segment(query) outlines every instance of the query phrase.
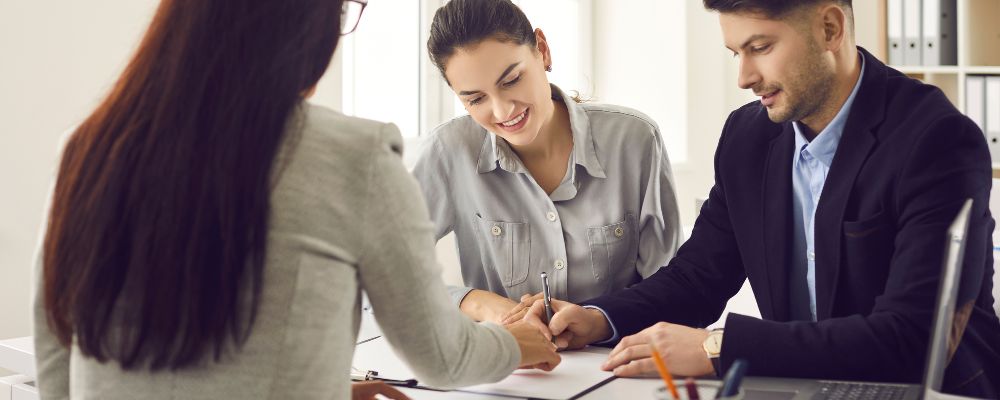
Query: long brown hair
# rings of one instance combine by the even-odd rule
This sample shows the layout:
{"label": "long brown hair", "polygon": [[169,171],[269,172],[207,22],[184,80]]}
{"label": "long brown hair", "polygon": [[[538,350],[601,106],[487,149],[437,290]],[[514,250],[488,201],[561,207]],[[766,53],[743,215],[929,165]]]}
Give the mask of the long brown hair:
{"label": "long brown hair", "polygon": [[103,103],[79,126],[66,145],[59,170],[44,247],[43,293],[49,326],[64,345],[77,344],[83,354],[103,362],[115,359],[123,368],[176,369],[202,362],[211,353],[217,361],[230,344],[243,345],[249,335],[259,305],[267,239],[272,164],[303,93],[316,84],[328,66],[339,39],[342,0],[163,0],[135,55]]}

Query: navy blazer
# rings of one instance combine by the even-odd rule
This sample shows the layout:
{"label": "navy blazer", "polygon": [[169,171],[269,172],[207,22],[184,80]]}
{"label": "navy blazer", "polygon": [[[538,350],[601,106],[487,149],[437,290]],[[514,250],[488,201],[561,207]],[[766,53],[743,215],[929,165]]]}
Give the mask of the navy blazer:
{"label": "navy blazer", "polygon": [[975,199],[966,247],[959,301],[974,302],[973,312],[959,347],[946,372],[944,387],[948,392],[996,398],[1000,381],[1000,322],[994,314],[992,292],[993,265],[991,235],[995,224],[987,208],[991,185],[991,162],[984,136],[979,128],[953,106],[940,90],[893,71],[861,48],[867,67],[816,210],[815,230],[817,322],[790,321],[789,261],[792,249],[792,168],[794,132],[791,122],[774,124],[758,100],[731,113],[724,127],[715,156],[715,183],[698,216],[691,236],[671,262],[649,278],[625,290],[584,302],[604,309],[621,336],[633,334],[660,321],[704,328],[719,318],[728,301],[749,278],[763,320],[731,313],[726,321],[721,360],[724,370],[736,359],[748,359],[752,375],[909,382],[922,382],[944,251],[945,233],[966,198]]}

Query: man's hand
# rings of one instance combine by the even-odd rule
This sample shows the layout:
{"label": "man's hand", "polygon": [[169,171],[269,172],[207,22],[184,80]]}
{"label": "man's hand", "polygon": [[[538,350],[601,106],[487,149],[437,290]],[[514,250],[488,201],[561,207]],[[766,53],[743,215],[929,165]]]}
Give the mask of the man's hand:
{"label": "man's hand", "polygon": [[539,293],[534,296],[527,294],[521,297],[521,302],[502,315],[500,318],[503,325],[508,325],[519,321],[523,319],[529,309],[535,301],[543,299],[543,293]]}
{"label": "man's hand", "polygon": [[660,322],[640,332],[622,339],[609,355],[608,361],[601,368],[607,371],[613,371],[615,375],[621,377],[656,376],[657,372],[655,364],[651,357],[651,345],[657,349],[672,373],[681,376],[699,377],[712,374],[714,370],[702,345],[710,332],[706,330]]}
{"label": "man's hand", "polygon": [[551,303],[554,313],[551,321],[547,325],[543,321],[545,315],[544,300],[538,300],[531,306],[524,317],[525,321],[538,327],[548,334],[555,337],[554,343],[561,349],[577,349],[582,348],[591,343],[609,339],[611,335],[611,329],[608,321],[600,311],[592,309],[586,309],[572,303],[552,299]]}
{"label": "man's hand", "polygon": [[352,400],[376,400],[376,395],[381,395],[394,400],[411,400],[406,395],[386,383],[379,381],[365,381],[363,382],[352,383]]}

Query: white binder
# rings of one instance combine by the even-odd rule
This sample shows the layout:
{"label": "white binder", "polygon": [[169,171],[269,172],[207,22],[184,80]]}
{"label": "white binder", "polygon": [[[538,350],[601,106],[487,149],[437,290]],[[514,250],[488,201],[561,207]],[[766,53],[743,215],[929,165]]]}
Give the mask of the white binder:
{"label": "white binder", "polygon": [[966,76],[966,108],[965,113],[972,121],[976,123],[983,132],[985,132],[985,76]]}
{"label": "white binder", "polygon": [[904,61],[903,65],[921,65],[922,61],[922,44],[923,36],[922,31],[921,4],[922,0],[904,0],[904,5],[903,10],[904,16],[903,27],[905,48],[904,49]]}
{"label": "white binder", "polygon": [[991,76],[986,78],[985,89],[985,133],[989,147],[992,160],[995,163],[1000,162],[1000,76]]}
{"label": "white binder", "polygon": [[923,65],[931,66],[948,65],[957,65],[957,0],[923,0],[923,9],[922,13],[923,45],[922,57]]}
{"label": "white binder", "polygon": [[904,48],[905,46],[903,34],[903,0],[888,0],[887,18],[888,48],[889,49],[888,62],[891,65],[904,65]]}

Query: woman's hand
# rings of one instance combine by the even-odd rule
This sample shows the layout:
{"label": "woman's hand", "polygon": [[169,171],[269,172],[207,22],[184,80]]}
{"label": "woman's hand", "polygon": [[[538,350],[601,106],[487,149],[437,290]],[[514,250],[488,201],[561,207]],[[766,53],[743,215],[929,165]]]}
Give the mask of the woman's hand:
{"label": "woman's hand", "polygon": [[407,396],[393,387],[381,381],[365,381],[361,382],[352,383],[352,400],[376,400],[376,395],[381,395],[394,400],[410,400]]}
{"label": "woman's hand", "polygon": [[517,322],[506,326],[510,333],[514,336],[518,343],[521,353],[521,361],[519,365],[520,368],[536,368],[546,371],[550,371],[556,367],[560,362],[561,358],[557,353],[557,348],[547,335],[535,326],[525,322]]}
{"label": "woman's hand", "polygon": [[527,294],[521,297],[521,302],[516,305],[501,316],[501,323],[504,325],[508,325],[523,319],[527,312],[535,301],[543,299],[543,293],[539,293],[534,296]]}
{"label": "woman's hand", "polygon": [[497,323],[501,323],[505,314],[518,304],[507,298],[488,291],[474,289],[465,296],[460,304],[460,310],[466,315],[477,321],[489,321]]}

